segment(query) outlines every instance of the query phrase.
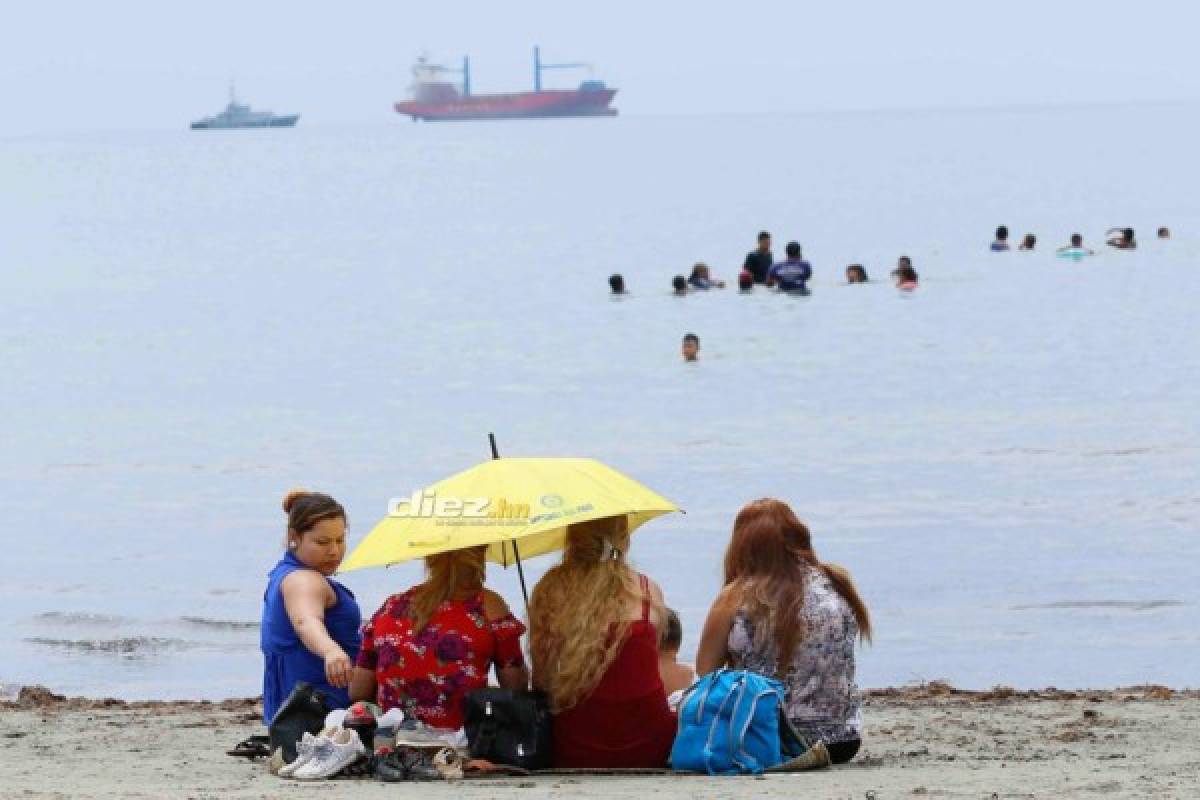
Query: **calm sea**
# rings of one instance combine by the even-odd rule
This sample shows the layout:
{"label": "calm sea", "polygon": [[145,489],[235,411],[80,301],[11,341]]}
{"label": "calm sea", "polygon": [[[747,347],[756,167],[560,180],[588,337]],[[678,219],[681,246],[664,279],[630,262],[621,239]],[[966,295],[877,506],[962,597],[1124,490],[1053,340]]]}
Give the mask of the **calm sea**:
{"label": "calm sea", "polygon": [[[0,140],[0,374],[0,564],[0,682],[127,698],[251,695],[260,687],[257,623],[262,587],[283,539],[282,493],[297,484],[331,492],[346,505],[355,542],[398,496],[486,458],[489,430],[507,455],[592,455],[659,489],[689,512],[649,524],[634,537],[634,556],[683,614],[689,653],[720,580],[720,558],[739,506],[764,495],[786,498],[811,526],[819,555],[851,569],[876,618],[877,641],[860,652],[860,680],[869,687],[940,677],[965,686],[1197,685],[1200,540],[1200,183],[1194,154],[1198,107],[1115,107],[1043,110],[688,117],[394,126],[379,129],[140,133]],[[760,228],[802,243],[817,272],[809,299],[722,291],[676,299],[669,280],[700,259],[731,280]],[[1074,264],[1051,253],[1077,230],[1096,248],[1109,226],[1135,226],[1142,247]],[[419,577],[412,566],[347,575],[366,612]],[[1035,253],[987,253],[993,228],[1039,235]],[[922,285],[912,296],[891,289],[886,276],[901,253],[913,257]],[[493,568],[488,580],[519,606],[516,575]],[[701,362],[680,363],[680,336],[701,336]],[[622,272],[633,294],[616,302],[606,294],[609,273]],[[844,266],[864,263],[873,283],[844,286]],[[1159,224],[1173,228],[1169,243],[1153,238]],[[529,564],[534,579],[552,560]]]}

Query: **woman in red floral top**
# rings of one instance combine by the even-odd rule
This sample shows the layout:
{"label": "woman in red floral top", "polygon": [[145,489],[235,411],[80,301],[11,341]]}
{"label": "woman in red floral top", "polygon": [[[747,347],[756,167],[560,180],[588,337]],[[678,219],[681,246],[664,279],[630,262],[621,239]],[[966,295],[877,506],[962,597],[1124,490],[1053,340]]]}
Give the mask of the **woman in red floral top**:
{"label": "woman in red floral top", "polygon": [[455,730],[463,726],[462,702],[470,692],[487,686],[490,668],[494,665],[500,687],[524,690],[530,681],[519,641],[526,627],[512,615],[501,596],[482,587],[485,574],[484,548],[474,548],[430,556],[426,560],[427,578],[424,583],[388,598],[363,629],[363,643],[356,664],[350,690],[352,700],[374,700],[385,711],[396,708],[434,728]]}

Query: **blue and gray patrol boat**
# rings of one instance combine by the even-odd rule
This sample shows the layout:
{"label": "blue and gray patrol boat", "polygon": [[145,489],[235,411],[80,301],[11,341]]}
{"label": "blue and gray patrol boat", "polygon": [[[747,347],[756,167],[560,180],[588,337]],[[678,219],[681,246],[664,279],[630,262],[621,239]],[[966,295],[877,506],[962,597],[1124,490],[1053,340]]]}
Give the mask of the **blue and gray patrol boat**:
{"label": "blue and gray patrol boat", "polygon": [[268,111],[254,111],[248,105],[240,104],[237,99],[232,85],[230,91],[230,100],[225,109],[217,114],[192,122],[190,126],[192,130],[282,127],[294,127],[299,118],[299,114],[289,115],[278,115]]}

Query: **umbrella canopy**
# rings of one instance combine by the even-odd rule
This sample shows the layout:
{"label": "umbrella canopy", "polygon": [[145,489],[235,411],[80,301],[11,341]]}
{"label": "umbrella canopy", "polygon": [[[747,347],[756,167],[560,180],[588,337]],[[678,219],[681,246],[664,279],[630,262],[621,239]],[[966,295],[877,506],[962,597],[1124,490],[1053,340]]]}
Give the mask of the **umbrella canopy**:
{"label": "umbrella canopy", "polygon": [[488,560],[507,566],[525,558],[563,549],[568,524],[618,516],[627,517],[630,532],[652,518],[681,509],[665,498],[632,479],[596,460],[581,458],[497,458],[463,471],[410,496],[394,500],[388,516],[376,525],[343,563],[341,572],[373,566],[385,566],[448,551],[486,545]]}

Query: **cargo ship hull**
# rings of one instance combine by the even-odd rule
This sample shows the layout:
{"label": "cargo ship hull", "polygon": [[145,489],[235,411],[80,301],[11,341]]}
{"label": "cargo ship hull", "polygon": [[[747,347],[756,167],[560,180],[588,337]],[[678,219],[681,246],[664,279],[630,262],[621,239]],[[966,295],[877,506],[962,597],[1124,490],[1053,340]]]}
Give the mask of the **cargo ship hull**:
{"label": "cargo ship hull", "polygon": [[604,88],[583,90],[548,90],[520,93],[464,96],[441,102],[429,102],[411,101],[394,103],[395,110],[416,120],[442,121],[447,120],[526,119],[536,118],[616,116],[617,110],[610,107],[617,90]]}

